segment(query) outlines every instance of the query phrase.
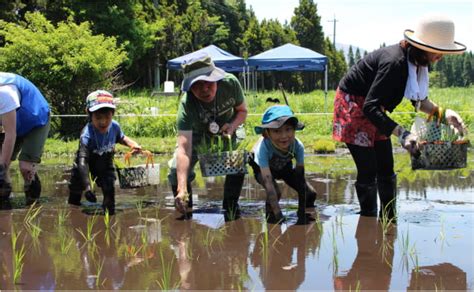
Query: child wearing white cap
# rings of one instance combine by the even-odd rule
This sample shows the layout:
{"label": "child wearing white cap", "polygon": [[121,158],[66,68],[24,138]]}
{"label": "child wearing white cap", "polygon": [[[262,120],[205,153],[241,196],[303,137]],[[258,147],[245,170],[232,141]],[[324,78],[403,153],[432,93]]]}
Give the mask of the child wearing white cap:
{"label": "child wearing white cap", "polygon": [[87,96],[87,110],[90,120],[84,128],[81,133],[78,150],[73,168],[69,185],[70,194],[69,195],[68,203],[74,205],[81,205],[81,199],[83,191],[87,200],[96,203],[97,199],[91,188],[91,183],[89,179],[89,171],[96,184],[101,187],[104,196],[102,208],[111,215],[115,214],[115,188],[114,186],[116,178],[113,160],[115,144],[119,143],[128,147],[137,152],[141,151],[141,146],[135,141],[124,135],[118,123],[113,118],[116,107],[112,94],[104,90],[98,90],[91,93]]}

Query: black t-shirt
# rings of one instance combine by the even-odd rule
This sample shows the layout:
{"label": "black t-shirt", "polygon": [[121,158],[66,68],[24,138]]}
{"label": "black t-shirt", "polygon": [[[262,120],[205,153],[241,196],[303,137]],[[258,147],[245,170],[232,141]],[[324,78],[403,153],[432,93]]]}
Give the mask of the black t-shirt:
{"label": "black t-shirt", "polygon": [[366,116],[383,134],[389,136],[397,124],[392,120],[382,111],[381,106],[386,110],[390,112],[402,101],[408,76],[408,60],[406,50],[398,44],[379,49],[369,54],[354,65],[339,83],[339,88],[345,92],[354,95],[366,97],[363,109]]}

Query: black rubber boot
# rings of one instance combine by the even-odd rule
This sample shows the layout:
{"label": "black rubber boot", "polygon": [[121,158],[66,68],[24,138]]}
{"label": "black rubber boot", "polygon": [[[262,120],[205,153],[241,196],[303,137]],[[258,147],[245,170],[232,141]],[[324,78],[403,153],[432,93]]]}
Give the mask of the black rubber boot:
{"label": "black rubber boot", "polygon": [[362,184],[356,182],[355,184],[357,195],[359,202],[361,210],[359,213],[361,216],[376,217],[377,215],[377,183]]}
{"label": "black rubber boot", "polygon": [[70,189],[68,200],[68,204],[74,205],[77,206],[81,206],[81,202],[82,192],[81,190],[72,190]]}
{"label": "black rubber boot", "polygon": [[108,178],[104,184],[102,185],[103,197],[104,195],[103,203],[102,207],[103,207],[104,212],[108,211],[109,215],[115,215],[115,188],[114,186],[115,178]]}
{"label": "black rubber boot", "polygon": [[307,184],[305,188],[306,189],[305,196],[305,207],[307,208],[311,208],[315,207],[315,202],[317,195],[316,191],[309,185]]}
{"label": "black rubber boot", "polygon": [[225,210],[224,214],[224,218],[226,222],[235,220],[239,219],[241,215],[240,208],[238,202],[242,188],[244,180],[244,175],[227,175],[225,179],[224,187],[224,191],[223,208]]}
{"label": "black rubber boot", "polygon": [[24,185],[25,198],[25,202],[27,206],[31,205],[36,202],[36,204],[39,200],[41,192],[41,182],[37,173],[36,173],[34,178],[29,185],[27,184]]}
{"label": "black rubber boot", "polygon": [[12,189],[12,188],[11,184],[7,183],[4,183],[4,186],[1,187],[0,202],[0,210],[11,210],[12,208],[11,202],[10,200],[10,196]]}
{"label": "black rubber boot", "polygon": [[396,175],[388,177],[378,177],[377,181],[377,185],[380,199],[381,203],[381,208],[379,214],[381,220],[384,216],[388,216],[385,218],[392,221],[396,221],[396,204],[397,182]]}

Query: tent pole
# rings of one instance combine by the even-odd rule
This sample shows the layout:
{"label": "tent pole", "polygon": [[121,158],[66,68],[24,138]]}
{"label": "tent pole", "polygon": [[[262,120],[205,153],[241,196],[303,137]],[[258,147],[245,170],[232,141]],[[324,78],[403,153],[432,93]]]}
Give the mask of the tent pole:
{"label": "tent pole", "polygon": [[169,69],[167,69],[166,72],[166,81],[169,81],[169,78],[168,80],[169,76]]}
{"label": "tent pole", "polygon": [[328,66],[326,63],[325,68],[325,113],[327,113],[327,101],[328,85]]}

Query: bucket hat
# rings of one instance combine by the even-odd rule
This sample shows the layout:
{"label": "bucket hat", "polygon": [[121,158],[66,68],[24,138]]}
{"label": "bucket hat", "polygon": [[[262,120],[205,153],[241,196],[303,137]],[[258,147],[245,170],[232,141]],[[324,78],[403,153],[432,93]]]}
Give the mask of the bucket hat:
{"label": "bucket hat", "polygon": [[105,107],[108,108],[115,109],[116,107],[114,103],[114,99],[113,95],[109,92],[104,90],[96,90],[88,95],[86,99],[87,109],[89,112],[93,112]]}
{"label": "bucket hat", "polygon": [[183,82],[181,87],[182,91],[189,91],[192,85],[197,81],[202,80],[210,82],[217,82],[225,77],[225,71],[221,69],[216,67],[210,56],[204,52],[196,55],[183,63],[182,65],[184,76]]}
{"label": "bucket hat", "polygon": [[301,130],[304,128],[304,124],[299,122],[292,111],[289,106],[285,105],[276,105],[268,108],[264,113],[262,119],[262,124],[255,127],[255,133],[260,134],[266,129],[275,129],[279,128],[285,124],[289,120],[291,120],[295,126],[295,130]]}
{"label": "bucket hat", "polygon": [[431,14],[420,19],[414,31],[409,29],[404,30],[404,36],[407,41],[414,46],[422,50],[439,54],[461,54],[466,50],[466,46],[460,43],[454,41],[455,29],[454,22],[446,16],[438,14]]}

